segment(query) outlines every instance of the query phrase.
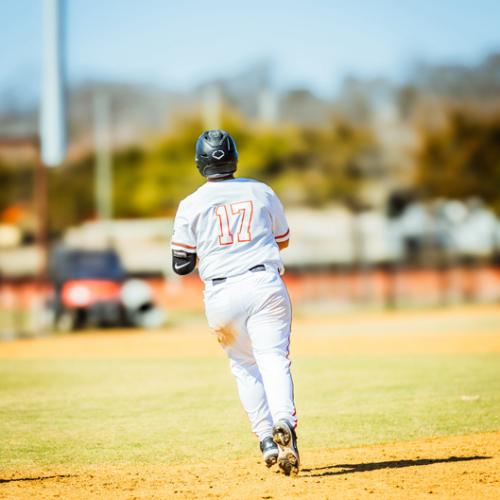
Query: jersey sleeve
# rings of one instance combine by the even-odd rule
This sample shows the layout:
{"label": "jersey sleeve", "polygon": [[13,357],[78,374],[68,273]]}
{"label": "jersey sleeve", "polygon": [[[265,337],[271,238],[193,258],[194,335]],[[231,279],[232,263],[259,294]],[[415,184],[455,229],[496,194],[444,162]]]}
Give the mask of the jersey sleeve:
{"label": "jersey sleeve", "polygon": [[281,202],[274,192],[271,191],[270,203],[270,207],[272,222],[272,226],[273,234],[277,243],[286,242],[289,238],[289,228],[284,212],[283,206]]}
{"label": "jersey sleeve", "polygon": [[196,239],[192,224],[192,217],[190,217],[189,211],[185,204],[181,202],[178,209],[175,219],[171,243],[172,250],[182,250],[191,253],[196,253]]}

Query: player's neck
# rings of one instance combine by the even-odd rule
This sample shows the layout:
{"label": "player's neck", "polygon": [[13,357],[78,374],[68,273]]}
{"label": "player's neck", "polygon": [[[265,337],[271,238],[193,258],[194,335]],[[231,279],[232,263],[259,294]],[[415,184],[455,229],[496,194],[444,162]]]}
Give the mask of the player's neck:
{"label": "player's neck", "polygon": [[219,182],[227,180],[230,180],[235,178],[233,174],[229,174],[229,175],[223,177],[213,178],[209,178],[208,177],[207,182]]}

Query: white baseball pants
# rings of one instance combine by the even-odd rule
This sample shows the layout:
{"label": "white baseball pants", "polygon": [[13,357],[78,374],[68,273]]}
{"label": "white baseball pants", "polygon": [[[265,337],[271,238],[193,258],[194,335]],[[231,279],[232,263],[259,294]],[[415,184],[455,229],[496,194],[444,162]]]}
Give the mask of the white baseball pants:
{"label": "white baseball pants", "polygon": [[285,286],[278,272],[266,268],[266,271],[250,272],[230,278],[221,283],[207,282],[204,296],[206,316],[209,325],[217,335],[230,360],[231,370],[236,379],[240,399],[249,417],[253,431],[260,440],[271,435],[273,423],[284,419],[296,427],[293,384],[288,356],[290,339],[291,309],[289,297]]}

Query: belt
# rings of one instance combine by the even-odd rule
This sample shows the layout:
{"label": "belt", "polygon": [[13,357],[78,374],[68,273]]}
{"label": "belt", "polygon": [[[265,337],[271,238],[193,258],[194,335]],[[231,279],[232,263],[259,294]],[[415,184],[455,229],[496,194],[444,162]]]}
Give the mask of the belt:
{"label": "belt", "polygon": [[[265,265],[261,264],[259,264],[248,269],[248,271],[253,272],[258,272],[265,271],[266,269]],[[224,282],[229,278],[225,277],[219,277],[221,278],[216,278],[211,280],[213,285],[219,284]]]}

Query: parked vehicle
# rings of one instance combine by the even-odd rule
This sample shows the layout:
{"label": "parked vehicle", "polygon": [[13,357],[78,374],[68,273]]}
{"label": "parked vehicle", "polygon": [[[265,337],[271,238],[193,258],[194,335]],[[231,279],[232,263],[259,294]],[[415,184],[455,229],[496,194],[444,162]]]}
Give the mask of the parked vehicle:
{"label": "parked vehicle", "polygon": [[58,330],[76,330],[88,326],[102,327],[113,326],[127,326],[129,322],[121,297],[121,289],[126,276],[118,255],[114,250],[80,250],[64,248],[55,249],[51,259],[50,274],[55,286],[54,313],[55,325]]}

